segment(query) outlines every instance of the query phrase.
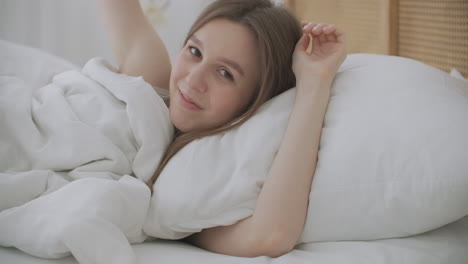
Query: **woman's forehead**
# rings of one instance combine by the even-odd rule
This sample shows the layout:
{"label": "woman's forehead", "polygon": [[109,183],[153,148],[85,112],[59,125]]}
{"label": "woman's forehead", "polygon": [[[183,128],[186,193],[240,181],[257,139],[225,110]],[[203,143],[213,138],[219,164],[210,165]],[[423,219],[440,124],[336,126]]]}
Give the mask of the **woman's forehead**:
{"label": "woman's forehead", "polygon": [[207,23],[195,32],[190,39],[200,46],[205,55],[209,56],[222,57],[237,63],[244,68],[258,67],[258,49],[255,35],[253,33],[247,26],[225,19],[216,19]]}

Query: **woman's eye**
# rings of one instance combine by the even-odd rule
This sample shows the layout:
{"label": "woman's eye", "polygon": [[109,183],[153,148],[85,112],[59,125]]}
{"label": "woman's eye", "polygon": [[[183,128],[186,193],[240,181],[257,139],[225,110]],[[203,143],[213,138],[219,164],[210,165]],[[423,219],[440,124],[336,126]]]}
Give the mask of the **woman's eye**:
{"label": "woman's eye", "polygon": [[234,80],[233,75],[228,71],[224,69],[221,69],[220,72],[221,75],[226,78],[232,81]]}
{"label": "woman's eye", "polygon": [[202,54],[200,53],[202,52],[198,51],[200,50],[194,47],[189,47],[190,53],[195,56],[197,57],[201,57]]}

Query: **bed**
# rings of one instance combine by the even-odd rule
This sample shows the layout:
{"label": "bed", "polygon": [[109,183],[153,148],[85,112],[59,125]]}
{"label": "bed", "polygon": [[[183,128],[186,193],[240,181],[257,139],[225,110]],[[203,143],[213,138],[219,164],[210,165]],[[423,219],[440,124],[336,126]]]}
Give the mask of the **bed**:
{"label": "bed", "polygon": [[[323,162],[332,158],[336,162],[336,149],[346,146],[353,149],[354,145],[343,143],[350,140],[349,135],[337,134],[336,129],[347,124],[336,122],[343,118],[352,119],[361,114],[362,109],[332,109],[325,128],[320,170],[313,186],[315,190],[309,210],[318,214],[309,216],[304,234],[300,242],[292,252],[277,258],[260,257],[254,258],[241,258],[211,253],[180,241],[147,239],[136,233],[124,233],[132,243],[131,248],[106,248],[107,252],[133,251],[134,259],[119,259],[113,263],[201,263],[426,263],[468,263],[468,179],[467,156],[468,142],[466,138],[468,111],[468,81],[463,78],[468,76],[468,3],[464,1],[418,1],[414,0],[350,1],[312,1],[290,0],[285,3],[303,19],[335,23],[345,29],[349,38],[349,51],[354,54],[342,67],[340,76],[335,84],[334,102],[356,97],[345,93],[349,87],[349,80],[370,81],[367,77],[372,69],[377,79],[392,71],[396,76],[387,79],[405,79],[394,84],[405,84],[409,79],[424,79],[413,92],[419,95],[425,91],[434,97],[419,96],[425,100],[414,100],[414,94],[398,94],[400,112],[388,113],[388,120],[398,113],[408,115],[407,131],[416,128],[425,131],[433,130],[444,137],[445,149],[438,145],[434,149],[428,140],[432,133],[414,135],[410,139],[420,138],[425,147],[414,149],[425,158],[435,149],[442,153],[436,158],[449,157],[443,164],[431,164],[433,170],[443,169],[443,176],[427,173],[427,166],[405,166],[406,171],[382,165],[391,158],[406,156],[395,147],[413,147],[406,137],[395,142],[390,138],[375,138],[376,133],[395,128],[376,119],[371,121],[381,125],[355,142],[387,139],[386,152],[380,152],[374,163],[379,162],[380,166],[372,169],[390,172],[384,178],[386,186],[382,186],[382,177],[375,182],[356,174],[365,174],[364,169],[352,175],[360,184],[346,191],[350,184],[343,178],[328,180],[320,175],[329,175],[336,166]],[[35,88],[49,84],[57,74],[67,71],[80,71],[79,67],[65,60],[35,49],[0,40],[0,73],[2,77],[16,76]],[[11,247],[0,247],[0,262],[17,264],[40,263],[95,263],[77,253],[78,261],[67,250],[50,253],[55,259],[34,257],[27,245],[22,251]],[[164,214],[167,219],[157,219],[168,226],[180,224],[172,230],[159,230],[161,234],[176,237],[192,230],[193,226],[184,226],[175,220],[187,216],[181,213],[181,207],[189,215],[200,219],[207,216],[199,213],[201,206],[214,210],[226,206],[225,202],[216,204],[212,195],[208,200],[197,200],[191,208],[182,207],[182,203],[170,203],[176,207]],[[32,243],[48,234],[40,233],[41,223],[35,221],[34,215],[19,211],[18,215],[27,217],[10,224],[11,232],[0,226],[0,241],[6,237],[14,237],[17,230],[30,230],[29,235],[21,238]],[[414,109],[415,102],[426,108],[426,103],[434,108],[434,116],[439,111],[447,112],[434,120],[442,122],[442,127],[432,126],[430,120],[420,120],[424,115]],[[187,194],[190,190],[181,188],[179,183],[188,179],[175,177],[165,178],[163,174],[160,189],[177,190]],[[278,117],[275,123],[262,123],[265,119],[257,116],[254,122],[266,128],[271,138],[282,136],[276,129],[284,122]],[[36,183],[48,192],[53,192],[64,184],[46,172],[43,181]],[[368,148],[360,153],[369,152],[370,156],[360,160],[350,159],[351,155],[341,157],[344,170],[361,162],[369,163],[375,155],[374,149]],[[8,208],[13,206],[9,200],[7,181],[0,180],[0,206]],[[257,135],[248,143],[259,149],[264,143],[264,131],[254,131],[248,127],[244,130]],[[85,75],[92,76],[105,62],[94,59],[86,68]],[[404,184],[394,179],[393,171],[414,176]],[[90,253],[99,255],[99,244],[95,241],[87,241],[87,245],[77,245],[80,250],[88,246],[96,249]],[[277,111],[281,104],[287,104],[291,97],[283,97],[279,103],[269,105],[270,112]],[[264,151],[243,159],[251,159],[263,155],[268,159],[275,150]],[[84,166],[70,177],[82,178],[82,173],[89,173],[88,167]],[[434,80],[443,82],[445,87],[451,89],[450,93],[438,90]],[[192,156],[194,152],[204,157],[201,148],[195,145],[190,152],[181,154]],[[168,164],[168,171],[182,175],[180,166]],[[191,191],[200,193],[211,191],[191,184]],[[62,201],[62,196],[43,201],[43,205]],[[140,165],[137,171],[142,174],[153,169]],[[413,126],[411,117],[428,126]],[[145,193],[138,192],[132,199],[144,199]],[[239,217],[252,211],[236,209]],[[220,223],[227,220],[212,218],[210,224]],[[2,153],[3,165],[12,158]],[[129,84],[141,83],[142,79],[129,79]],[[376,208],[384,204],[387,210],[383,212]],[[110,263],[105,259],[97,257],[99,263]],[[135,100],[121,95],[124,102]],[[114,174],[96,177],[116,178]],[[374,87],[360,91],[368,94]],[[106,79],[96,80],[105,86]],[[369,120],[353,119],[368,124]],[[449,114],[452,119],[443,124]],[[5,219],[2,214],[0,222],[5,223]],[[393,102],[375,100],[385,104]],[[334,146],[328,138],[336,140]],[[416,113],[412,117],[407,110]],[[215,137],[211,143],[221,140]],[[220,149],[214,153],[226,153]],[[134,211],[135,219],[140,212]],[[378,107],[373,102],[369,107]],[[47,232],[52,227],[43,227]],[[247,204],[253,201],[241,200]],[[64,247],[54,245],[53,249]],[[147,227],[152,230],[158,227]]]}
{"label": "bed", "polygon": [[[468,254],[466,250],[468,246],[468,217],[459,221],[439,229],[421,235],[405,238],[374,241],[362,241],[315,243],[300,245],[290,253],[278,258],[259,257],[250,259],[214,254],[181,242],[167,241],[156,241],[133,245],[138,258],[138,263],[216,263],[220,264],[235,263],[257,264],[278,263],[344,263],[348,264],[369,263],[401,263],[416,264],[420,263],[431,264],[449,263],[454,264],[467,264]],[[65,264],[78,263],[74,258],[70,257],[58,260],[41,259],[33,257],[13,248],[0,248],[0,259],[2,263],[27,264],[44,264],[61,263]]]}

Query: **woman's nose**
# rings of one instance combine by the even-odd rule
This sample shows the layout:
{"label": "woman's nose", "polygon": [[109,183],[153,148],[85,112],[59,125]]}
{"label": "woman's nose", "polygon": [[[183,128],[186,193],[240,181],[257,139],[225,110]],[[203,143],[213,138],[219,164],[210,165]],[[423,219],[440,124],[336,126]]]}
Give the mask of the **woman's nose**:
{"label": "woman's nose", "polygon": [[200,92],[206,92],[207,88],[206,77],[206,69],[202,66],[204,65],[198,65],[193,67],[190,71],[188,75],[187,82],[188,80],[188,85],[190,89],[194,89]]}

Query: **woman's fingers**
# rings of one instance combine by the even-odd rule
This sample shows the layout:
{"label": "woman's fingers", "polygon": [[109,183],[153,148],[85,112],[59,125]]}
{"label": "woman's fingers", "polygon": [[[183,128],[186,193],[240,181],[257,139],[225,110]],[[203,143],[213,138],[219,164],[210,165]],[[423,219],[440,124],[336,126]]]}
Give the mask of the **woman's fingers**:
{"label": "woman's fingers", "polygon": [[346,38],[345,33],[342,29],[338,28],[335,31],[335,35],[338,42],[343,43],[344,43]]}
{"label": "woman's fingers", "polygon": [[337,40],[335,32],[336,32],[336,28],[335,25],[331,24],[327,26],[323,29],[324,34],[325,32],[326,40],[328,41],[332,41],[336,42]]}
{"label": "woman's fingers", "polygon": [[344,32],[336,27],[334,24],[319,23],[303,21],[301,24],[303,29],[303,33],[307,35],[312,35],[314,44],[315,46],[315,42],[323,43],[330,42],[344,42]]}
{"label": "woman's fingers", "polygon": [[326,26],[326,28],[325,26],[323,30],[325,34],[329,34],[333,33],[336,29],[336,26],[334,24],[330,24]]}
{"label": "woman's fingers", "polygon": [[327,25],[328,24],[317,24],[317,25],[313,27],[312,32],[313,35],[320,35],[322,34],[324,29]]}
{"label": "woman's fingers", "polygon": [[298,42],[296,46],[296,49],[303,50],[301,51],[306,51],[309,45],[310,39],[309,35],[303,34],[303,35]]}
{"label": "woman's fingers", "polygon": [[306,34],[311,34],[313,29],[313,28],[318,24],[313,22],[309,22],[304,24],[303,25],[303,33]]}
{"label": "woman's fingers", "polygon": [[336,29],[335,25],[331,24],[319,23],[310,22],[308,23],[303,23],[303,30],[304,34],[310,34],[314,36],[319,36],[322,34],[333,34]]}

